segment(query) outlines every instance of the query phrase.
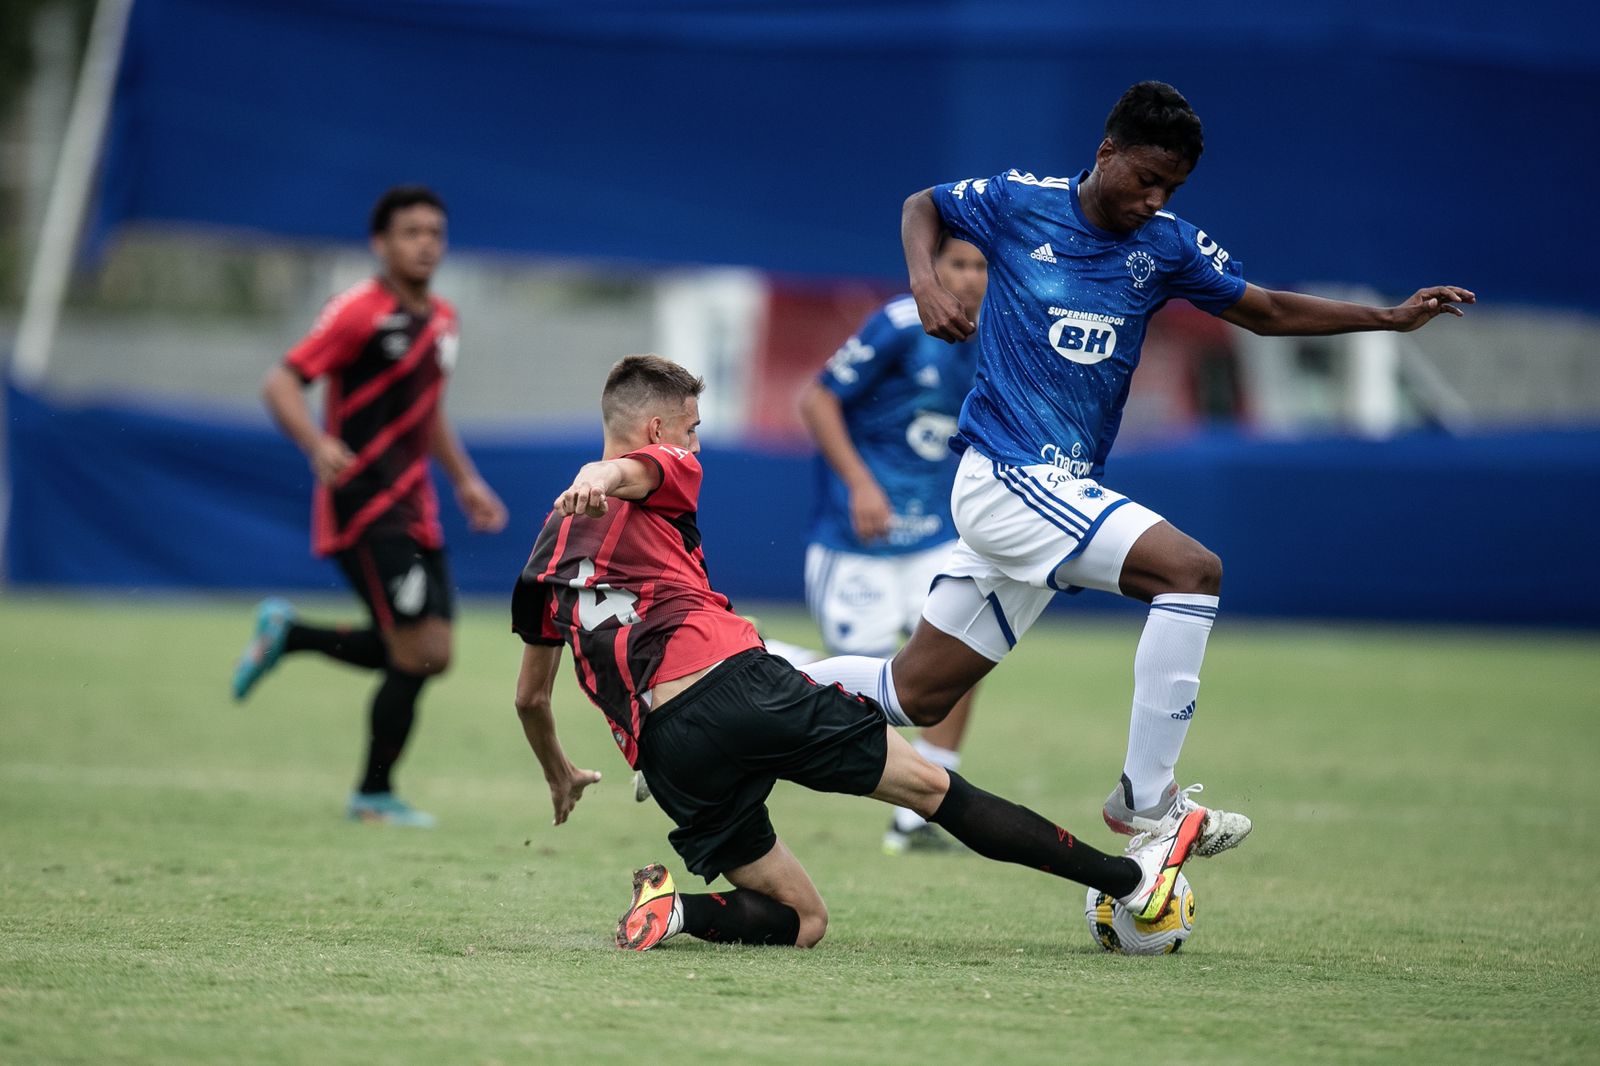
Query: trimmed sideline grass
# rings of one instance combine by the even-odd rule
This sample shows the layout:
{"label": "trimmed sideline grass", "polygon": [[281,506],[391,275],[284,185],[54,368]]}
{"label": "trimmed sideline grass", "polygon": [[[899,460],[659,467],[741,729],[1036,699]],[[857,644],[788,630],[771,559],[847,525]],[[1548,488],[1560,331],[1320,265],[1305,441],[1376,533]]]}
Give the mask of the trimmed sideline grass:
{"label": "trimmed sideline grass", "polygon": [[[1600,842],[1591,796],[1600,740],[1600,643],[1591,635],[1222,624],[1214,636],[1182,776],[1255,817],[1257,832],[1239,852],[1187,868],[1199,901],[1195,938],[1178,956],[1147,960],[1104,957],[1089,942],[1079,887],[970,856],[881,856],[882,807],[780,786],[771,806],[780,833],[812,871],[833,914],[828,938],[813,952],[716,947],[683,938],[645,956],[615,952],[609,940],[635,865],[672,858],[661,812],[632,803],[629,775],[596,712],[564,676],[557,708],[573,758],[606,774],[563,828],[550,827],[547,794],[509,706],[519,652],[498,604],[468,605],[453,673],[426,691],[419,732],[399,779],[407,796],[442,819],[432,833],[349,825],[340,815],[358,755],[370,679],[308,656],[293,657],[240,709],[226,700],[228,669],[249,624],[246,602],[127,602],[0,598],[0,1062],[494,1063],[531,1062],[952,1063],[1149,1058],[1165,1062],[1593,1062],[1600,1058],[1595,880]],[[1101,847],[1115,844],[1096,813],[1121,761],[1136,624],[1065,618],[1041,625],[982,688],[963,771],[975,782],[1042,811]],[[808,642],[813,630],[795,613],[761,612],[774,636]],[[354,618],[350,603],[313,614]]]}

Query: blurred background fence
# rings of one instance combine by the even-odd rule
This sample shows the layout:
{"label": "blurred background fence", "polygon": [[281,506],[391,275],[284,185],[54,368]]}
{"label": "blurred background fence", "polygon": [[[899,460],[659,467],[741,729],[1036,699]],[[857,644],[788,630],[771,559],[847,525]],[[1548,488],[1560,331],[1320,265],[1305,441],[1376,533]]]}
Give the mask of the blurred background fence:
{"label": "blurred background fence", "polygon": [[[1173,208],[1221,239],[1257,283],[1384,301],[1440,281],[1476,288],[1481,305],[1410,336],[1296,341],[1255,339],[1178,303],[1157,317],[1106,481],[1166,514],[1224,556],[1230,612],[1600,626],[1600,358],[1600,300],[1588,254],[1600,237],[1581,184],[1599,160],[1589,130],[1600,107],[1600,37],[1590,10],[1566,3],[1455,6],[1449,19],[1372,3],[1284,3],[1263,14],[1155,2],[1126,13],[1021,3],[557,3],[544,0],[18,0],[0,12],[0,348],[19,346],[6,392],[6,576],[11,585],[122,588],[338,588],[334,569],[309,557],[305,463],[268,425],[255,396],[262,372],[305,331],[326,297],[370,272],[363,222],[376,193],[401,180],[432,183],[451,205],[452,254],[435,285],[461,308],[464,344],[448,403],[486,475],[512,506],[512,528],[490,539],[447,526],[464,591],[504,592],[551,497],[600,442],[595,407],[606,368],[626,352],[656,350],[708,375],[703,522],[715,581],[737,598],[798,599],[813,470],[793,409],[798,390],[874,305],[903,286],[897,211],[905,195],[936,182],[1020,169],[1067,176],[1089,164],[1107,108],[1130,82],[1152,76],[1179,86],[1206,122],[1207,154]],[[62,301],[46,300],[52,256],[64,267]],[[1111,604],[1085,595],[1068,609]]]}

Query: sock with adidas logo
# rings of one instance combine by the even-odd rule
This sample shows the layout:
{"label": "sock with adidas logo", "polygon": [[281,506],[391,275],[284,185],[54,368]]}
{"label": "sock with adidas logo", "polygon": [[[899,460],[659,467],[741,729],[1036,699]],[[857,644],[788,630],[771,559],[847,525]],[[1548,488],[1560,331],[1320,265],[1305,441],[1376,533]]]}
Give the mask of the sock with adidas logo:
{"label": "sock with adidas logo", "polygon": [[1174,769],[1194,713],[1206,644],[1218,607],[1219,597],[1199,594],[1166,594],[1155,597],[1135,655],[1133,699],[1128,748],[1123,774],[1132,785],[1134,811],[1154,806],[1174,777]]}

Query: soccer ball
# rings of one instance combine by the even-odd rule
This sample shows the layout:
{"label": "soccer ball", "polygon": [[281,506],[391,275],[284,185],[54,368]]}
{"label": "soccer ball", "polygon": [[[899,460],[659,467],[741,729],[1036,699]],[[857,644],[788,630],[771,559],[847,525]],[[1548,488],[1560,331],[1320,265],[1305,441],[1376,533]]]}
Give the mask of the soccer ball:
{"label": "soccer ball", "polygon": [[1171,901],[1165,911],[1154,921],[1140,921],[1111,897],[1093,888],[1088,889],[1085,914],[1091,936],[1104,951],[1124,955],[1162,955],[1178,951],[1192,933],[1195,908],[1195,895],[1185,876],[1179,872]]}

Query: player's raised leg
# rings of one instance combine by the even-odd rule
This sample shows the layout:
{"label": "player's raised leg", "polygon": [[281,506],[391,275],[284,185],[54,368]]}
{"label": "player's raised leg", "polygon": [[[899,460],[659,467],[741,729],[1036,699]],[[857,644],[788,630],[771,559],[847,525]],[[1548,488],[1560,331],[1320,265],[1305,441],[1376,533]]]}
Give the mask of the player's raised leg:
{"label": "player's raised leg", "polygon": [[1190,810],[1203,810],[1207,818],[1196,853],[1208,857],[1237,846],[1251,830],[1250,820],[1242,814],[1198,807],[1189,795],[1198,788],[1180,791],[1173,772],[1197,706],[1201,669],[1208,637],[1218,610],[1222,568],[1216,555],[1163,520],[1140,534],[1123,563],[1119,584],[1122,594],[1152,604],[1135,656],[1134,685],[1128,747],[1121,779],[1104,806],[1104,820],[1115,831],[1129,834],[1153,830],[1167,815]]}

